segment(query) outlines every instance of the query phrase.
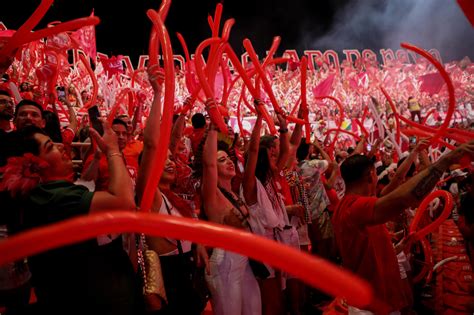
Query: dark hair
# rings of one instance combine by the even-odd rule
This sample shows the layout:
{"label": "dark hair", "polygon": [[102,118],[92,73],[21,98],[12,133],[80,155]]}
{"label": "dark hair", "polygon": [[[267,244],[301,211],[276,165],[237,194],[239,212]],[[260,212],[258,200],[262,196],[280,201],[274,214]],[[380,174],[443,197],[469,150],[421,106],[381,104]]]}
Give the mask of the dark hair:
{"label": "dark hair", "polygon": [[0,95],[2,95],[6,96],[11,97],[11,96],[9,92],[5,90],[0,90]]}
{"label": "dark hair", "polygon": [[299,162],[300,161],[305,160],[308,156],[310,149],[310,144],[307,144],[306,142],[306,138],[302,138],[300,144],[297,149],[296,154],[296,156]]}
{"label": "dark hair", "polygon": [[191,119],[192,125],[195,129],[197,129],[204,128],[206,125],[206,120],[203,114],[201,113],[197,113],[193,115]]}
{"label": "dark hair", "polygon": [[117,124],[123,125],[127,130],[127,125],[124,121],[119,118],[115,118],[112,122],[111,126],[112,124],[112,126],[115,125],[119,125]]}
{"label": "dark hair", "polygon": [[129,118],[130,118],[127,114],[123,114],[116,116],[115,120],[116,119]]}
{"label": "dark hair", "polygon": [[363,155],[352,155],[345,160],[341,165],[340,169],[342,178],[345,180],[346,185],[354,183],[361,181],[374,166],[371,160],[367,156]]}
{"label": "dark hair", "polygon": [[60,143],[64,142],[63,141],[63,140],[61,132],[61,128],[59,118],[57,114],[51,111],[47,110],[46,110],[44,111],[43,112],[43,117],[45,120],[45,124],[44,131],[49,135],[53,142]]}
{"label": "dark hair", "polygon": [[257,165],[255,172],[255,176],[264,184],[266,183],[269,177],[270,167],[270,162],[268,156],[267,150],[274,146],[277,138],[274,136],[261,136],[258,154]]}
{"label": "dark hair", "polygon": [[34,155],[39,155],[40,149],[38,141],[34,139],[34,135],[39,133],[40,134],[47,135],[45,131],[39,127],[32,125],[30,125],[25,127],[20,130],[13,131],[10,135],[10,140],[6,142],[12,144],[7,152],[7,157],[16,156],[21,156],[26,153],[31,153]]}
{"label": "dark hair", "polygon": [[38,108],[41,113],[41,117],[43,118],[43,113],[44,111],[41,105],[34,101],[26,99],[22,99],[16,106],[15,113],[14,112],[14,117],[17,117],[17,115],[21,107],[24,106],[29,105]]}
{"label": "dark hair", "polygon": [[353,153],[355,150],[353,147],[349,147],[347,150],[347,152],[349,155]]}

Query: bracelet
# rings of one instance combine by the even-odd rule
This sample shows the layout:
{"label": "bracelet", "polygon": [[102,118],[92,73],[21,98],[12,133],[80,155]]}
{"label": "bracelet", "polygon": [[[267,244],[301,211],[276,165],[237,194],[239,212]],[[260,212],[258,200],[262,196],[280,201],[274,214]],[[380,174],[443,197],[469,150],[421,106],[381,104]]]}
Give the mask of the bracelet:
{"label": "bracelet", "polygon": [[114,156],[118,156],[123,157],[123,154],[119,152],[113,152],[115,153],[111,153],[106,156],[109,158],[110,158]]}
{"label": "bracelet", "polygon": [[283,133],[288,133],[288,128],[280,128],[279,131],[279,133],[285,134]]}

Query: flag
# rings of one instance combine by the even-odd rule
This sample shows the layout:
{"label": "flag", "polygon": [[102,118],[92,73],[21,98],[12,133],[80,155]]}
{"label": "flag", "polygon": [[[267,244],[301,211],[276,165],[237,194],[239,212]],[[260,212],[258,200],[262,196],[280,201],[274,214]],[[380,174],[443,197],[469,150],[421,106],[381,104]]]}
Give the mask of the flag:
{"label": "flag", "polygon": [[445,82],[442,77],[438,72],[434,72],[436,73],[432,73],[421,76],[419,79],[421,83],[420,91],[422,92],[426,92],[431,95],[436,94],[438,94],[443,86],[444,86]]}
{"label": "flag", "polygon": [[313,89],[313,93],[314,97],[322,96],[326,96],[330,94],[332,92],[333,84],[335,78],[335,74],[330,74],[329,76],[315,87]]}
{"label": "flag", "polygon": [[124,73],[123,62],[122,64],[123,56],[121,55],[117,56],[113,56],[109,58],[108,58],[101,55],[99,57],[101,63],[102,63],[104,70],[107,74],[108,78],[110,78],[117,74],[119,74]]}
{"label": "flag", "polygon": [[[75,41],[76,46],[85,53],[88,57],[92,59],[95,64],[97,51],[96,50],[96,43],[95,26],[91,25],[92,26],[87,26],[83,27],[76,31],[71,34],[71,38]],[[91,17],[94,16],[94,12],[92,12]]]}

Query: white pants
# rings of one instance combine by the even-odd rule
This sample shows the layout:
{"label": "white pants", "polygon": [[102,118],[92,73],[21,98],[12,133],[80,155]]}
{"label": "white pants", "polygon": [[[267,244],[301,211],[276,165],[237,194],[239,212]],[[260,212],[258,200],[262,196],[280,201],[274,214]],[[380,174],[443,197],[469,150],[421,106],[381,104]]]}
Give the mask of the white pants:
{"label": "white pants", "polygon": [[215,248],[209,260],[210,266],[210,275],[206,275],[206,279],[211,295],[211,304],[215,315],[261,315],[261,299],[259,287],[248,262],[248,258],[234,253]]}

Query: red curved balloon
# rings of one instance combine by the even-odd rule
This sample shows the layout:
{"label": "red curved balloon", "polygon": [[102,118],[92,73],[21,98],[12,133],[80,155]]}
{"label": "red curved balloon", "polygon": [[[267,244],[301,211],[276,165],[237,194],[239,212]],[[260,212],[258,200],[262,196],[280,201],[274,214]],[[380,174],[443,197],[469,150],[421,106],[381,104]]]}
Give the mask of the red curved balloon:
{"label": "red curved balloon", "polygon": [[158,149],[152,158],[153,162],[149,177],[145,187],[140,205],[141,211],[150,211],[151,206],[154,198],[157,186],[162,174],[167,155],[171,133],[174,104],[175,79],[173,53],[169,36],[160,15],[155,10],[148,10],[147,15],[151,20],[156,31],[160,42],[162,46],[164,63],[165,82],[163,110],[161,121],[147,122],[148,123],[160,124],[160,136],[158,144]]}
{"label": "red curved balloon", "polygon": [[453,83],[450,78],[443,65],[438,62],[430,53],[420,48],[410,44],[406,43],[401,43],[401,47],[415,52],[419,54],[428,60],[431,64],[435,66],[443,78],[446,83],[448,91],[449,97],[449,103],[448,108],[445,119],[443,123],[437,131],[431,140],[432,143],[443,136],[448,128],[453,114],[455,109],[456,103]]}
{"label": "red curved balloon", "polygon": [[[214,38],[218,38],[219,36],[219,31],[220,23],[222,15],[223,7],[222,3],[218,3],[216,6],[213,22],[211,29],[212,31],[212,37]],[[218,54],[218,47],[222,44],[219,42],[215,42],[210,44],[209,56],[208,57],[207,68],[208,72],[208,74],[210,70],[214,70],[212,65],[211,67],[211,65],[218,57],[217,52]],[[209,82],[212,87],[214,86],[214,77],[208,77]]]}
{"label": "red curved balloon", "polygon": [[325,133],[326,136],[333,132],[337,132],[337,133],[341,132],[350,135],[355,138],[356,141],[359,141],[360,139],[360,137],[356,134],[347,130],[342,129],[338,128],[331,128],[333,129],[328,129]]}
{"label": "red curved balloon", "polygon": [[227,42],[230,36],[230,32],[232,28],[235,23],[235,19],[232,18],[227,20],[226,21],[223,28],[222,35],[222,40],[225,42]]}
{"label": "red curved balloon", "polygon": [[424,259],[424,263],[422,268],[418,274],[413,276],[413,281],[415,284],[418,283],[426,277],[426,283],[429,283],[431,278],[433,267],[434,266],[433,255],[432,249],[430,243],[426,238],[422,238],[420,241],[421,247],[423,251]]}
{"label": "red curved balloon", "polygon": [[309,112],[307,104],[307,95],[306,97],[307,89],[306,83],[307,79],[307,60],[306,56],[303,56],[301,60],[301,106],[303,110],[303,116],[305,123],[305,127],[306,143],[309,144],[311,143],[311,128],[309,122]]}
{"label": "red curved balloon", "polygon": [[44,16],[53,2],[53,0],[42,0],[40,4],[30,17],[28,19],[8,41],[5,45],[0,51],[0,56],[11,56],[12,52],[18,47],[22,44],[22,39],[29,34],[31,30],[35,27]]}
{"label": "red curved balloon", "polygon": [[120,92],[115,99],[115,103],[113,105],[108,114],[108,120],[111,125],[112,123],[115,118],[117,113],[120,106],[123,102],[125,98],[125,95],[127,95],[129,90],[129,88],[126,88],[121,91]]}
{"label": "red curved balloon", "polygon": [[[408,119],[403,116],[399,115],[400,120],[413,127],[421,130],[428,133],[425,137],[433,137],[433,133],[436,132],[436,129],[426,126],[417,123]],[[444,135],[446,138],[450,138],[460,143],[463,143],[467,140],[463,137],[459,137],[458,135],[446,132]],[[441,143],[445,143],[447,142],[440,140],[442,139],[438,139],[435,141]],[[455,147],[449,144],[449,145],[450,150],[451,149]]]}
{"label": "red curved balloon", "polygon": [[436,108],[432,108],[432,109],[428,111],[425,117],[422,121],[422,122],[420,123],[424,125],[428,119],[433,113],[437,111],[437,109]]}
{"label": "red curved balloon", "polygon": [[[403,130],[401,132],[407,136],[415,136],[421,138],[428,138],[432,136],[432,134],[416,128],[412,128],[412,129],[407,128]],[[445,140],[438,139],[437,142],[438,143],[450,149],[451,150],[455,149],[455,146],[451,145],[451,144],[444,141]]]}
{"label": "red curved balloon", "polygon": [[38,40],[55,35],[61,33],[78,29],[87,26],[96,25],[100,23],[100,19],[96,16],[91,16],[93,17],[88,17],[80,18],[70,21],[61,23],[56,25],[56,26],[43,29],[33,32],[23,37],[20,41],[20,45],[30,42]]}
{"label": "red curved balloon", "polygon": [[[197,47],[195,55],[196,71],[200,81],[201,86],[207,98],[211,105],[205,110],[207,110],[211,120],[218,128],[222,133],[227,134],[228,130],[226,125],[215,103],[215,100],[213,88],[210,85],[210,78],[208,77],[206,78],[203,61],[202,52],[204,48],[214,43],[220,42],[222,40],[219,38],[210,38],[205,40]],[[212,62],[211,60],[208,62]]]}
{"label": "red curved balloon", "polygon": [[219,61],[220,66],[223,79],[223,88],[222,92],[221,103],[223,106],[227,106],[227,102],[223,102],[224,98],[224,92],[228,90],[229,82],[230,71],[228,67],[227,60],[228,59],[220,58]]}
{"label": "red curved balloon", "polygon": [[355,120],[354,118],[354,120],[361,130],[362,134],[367,138],[369,137],[369,133],[368,132],[363,124],[360,120],[356,118]]}
{"label": "red curved balloon", "polygon": [[[150,66],[154,65],[159,64],[158,55],[158,53],[160,49],[160,43],[158,37],[157,31],[153,28],[152,28],[149,41],[149,64]],[[162,0],[162,2],[158,11],[158,12],[163,23],[166,19],[171,4],[171,0]]]}
{"label": "red curved balloon", "polygon": [[[414,235],[414,240],[420,240],[430,233],[437,229],[449,216],[453,207],[453,199],[452,195],[448,192],[443,190],[436,190],[425,197],[419,207],[411,224],[409,228],[409,233]],[[435,198],[444,198],[444,207],[441,215],[434,221],[430,224],[424,227],[420,230],[417,230],[420,221],[423,215],[426,211],[428,206]]]}
{"label": "red curved balloon", "polygon": [[137,213],[121,211],[92,214],[75,218],[51,225],[34,229],[15,235],[0,243],[0,265],[34,255],[44,251],[90,239],[99,235],[114,233],[130,233],[137,232],[149,235],[189,240],[198,243],[221,248],[260,260],[282,270],[287,271],[313,286],[333,296],[344,296],[350,304],[359,307],[363,307],[373,302],[373,293],[369,284],[351,273],[321,258],[303,252],[245,231],[213,223],[178,217],[151,213]]}
{"label": "red curved balloon", "polygon": [[87,71],[91,78],[93,85],[93,93],[90,101],[83,105],[87,109],[95,105],[98,93],[98,84],[97,79],[89,63],[83,54],[79,54],[79,56]]}
{"label": "red curved balloon", "polygon": [[262,67],[259,61],[255,51],[249,39],[244,39],[243,44],[258,74],[262,81],[265,90],[274,108],[275,112],[279,114],[284,114],[278,103],[274,95],[271,84],[270,84]]}
{"label": "red curved balloon", "polygon": [[191,60],[189,53],[188,48],[183,36],[178,31],[176,34],[178,39],[180,42],[184,52],[185,56],[187,62],[190,62]]}
{"label": "red curved balloon", "polygon": [[243,125],[241,119],[241,107],[242,99],[244,98],[244,94],[243,96],[242,92],[238,102],[237,107],[237,111],[236,116],[239,129],[241,136],[241,137],[245,137],[245,134],[246,130],[244,130]]}
{"label": "red curved balloon", "polygon": [[[273,59],[273,57],[275,53],[278,48],[281,41],[281,37],[279,36],[275,36],[273,39],[272,44],[266,57],[263,63],[262,62],[262,67],[265,68]],[[286,57],[285,59],[287,59]]]}

